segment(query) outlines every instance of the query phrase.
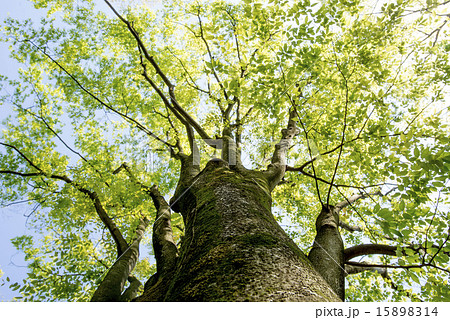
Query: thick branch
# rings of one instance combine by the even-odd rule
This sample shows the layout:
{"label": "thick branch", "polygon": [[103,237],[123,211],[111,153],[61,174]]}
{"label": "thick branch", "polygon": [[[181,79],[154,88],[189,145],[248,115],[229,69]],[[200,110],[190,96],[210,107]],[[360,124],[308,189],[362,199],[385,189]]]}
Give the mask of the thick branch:
{"label": "thick branch", "polygon": [[124,302],[128,302],[138,296],[139,290],[142,285],[142,284],[137,278],[133,276],[129,276],[128,278],[128,282],[130,283],[128,287],[120,297],[120,301]]}
{"label": "thick branch", "polygon": [[380,244],[363,244],[348,248],[344,250],[344,259],[346,262],[356,257],[365,255],[374,254],[380,254],[384,255],[397,256],[397,247],[388,245]]}
{"label": "thick branch", "polygon": [[116,244],[118,252],[118,257],[127,249],[127,244],[122,234],[114,222],[109,216],[103,206],[96,192],[93,192],[86,189],[75,186],[79,190],[84,193],[88,195],[88,196],[93,202],[98,215],[103,223],[104,223],[110,232]]}
{"label": "thick branch", "polygon": [[[380,244],[363,244],[351,247],[344,250],[345,262],[359,256],[367,255],[372,254],[378,254],[394,256],[398,256],[397,250],[401,250],[401,255],[407,255],[406,250],[407,249],[413,250],[415,252],[425,251],[425,246],[421,245],[411,245],[403,247],[399,247],[395,246]],[[432,248],[438,249],[437,252],[441,251],[442,247],[433,243]],[[447,250],[442,252],[450,257],[450,252]],[[432,263],[433,259],[428,262]]]}
{"label": "thick branch", "polygon": [[280,182],[284,175],[286,171],[286,158],[289,147],[294,137],[299,133],[299,129],[297,127],[295,119],[294,121],[295,112],[291,110],[289,117],[288,124],[287,128],[282,130],[282,135],[281,139],[279,143],[275,145],[275,149],[272,158],[271,163],[268,168],[267,172],[269,176],[269,186],[271,190]]}
{"label": "thick branch", "polygon": [[240,154],[238,150],[238,146],[237,142],[233,138],[230,126],[226,126],[222,132],[222,154],[221,156],[222,160],[226,161],[230,167],[242,168],[242,162],[241,164]]}
{"label": "thick branch", "polygon": [[353,265],[347,265],[346,263],[345,268],[346,275],[348,275],[360,273],[366,271],[376,272],[380,274],[383,278],[389,278],[388,271],[388,269],[386,268],[374,267],[370,267],[362,265],[357,266]]}
{"label": "thick branch", "polygon": [[170,208],[168,204],[160,193],[157,187],[155,185],[150,188],[151,193],[150,193],[157,211],[157,215],[153,227],[153,245],[157,267],[157,272],[160,276],[164,276],[172,271],[177,260],[178,252],[173,236],[171,224],[171,217]]}
{"label": "thick branch", "polygon": [[87,195],[93,203],[98,216],[107,228],[116,244],[118,256],[122,255],[127,249],[128,245],[121,232],[117,226],[114,222],[109,216],[103,206],[97,193],[89,190],[79,185],[66,176],[51,175],[50,178],[61,180],[73,186],[81,192]]}
{"label": "thick branch", "polygon": [[[180,199],[182,199],[187,190],[192,186],[192,179],[200,173],[200,161],[197,157],[199,154],[198,149],[195,156],[193,153],[188,156],[184,154],[180,154],[180,158],[181,166],[180,170],[178,183],[175,192],[173,196],[170,200],[170,207],[173,211],[177,212],[181,212],[180,203]],[[193,147],[198,147],[195,143]]]}
{"label": "thick branch", "polygon": [[381,268],[405,269],[413,269],[417,268],[430,267],[435,268],[442,271],[450,274],[450,270],[440,267],[430,263],[417,264],[411,265],[388,265],[372,264],[364,262],[360,262],[348,261],[344,264],[355,266],[361,266]]}
{"label": "thick branch", "polygon": [[167,274],[174,267],[178,254],[178,250],[173,239],[173,235],[170,218],[171,219],[170,207],[155,185],[151,187],[146,186],[137,180],[133,173],[126,163],[123,163],[119,168],[114,171],[114,175],[118,173],[123,169],[127,172],[127,174],[134,183],[138,185],[146,192],[150,195],[152,199],[157,212],[156,218],[153,227],[153,245],[157,267],[157,273],[161,276]]}
{"label": "thick branch", "polygon": [[[126,297],[122,297],[122,293],[126,282],[135,266],[139,257],[139,245],[145,230],[149,223],[148,219],[144,217],[140,221],[139,225],[136,229],[136,236],[132,243],[116,261],[110,269],[92,297],[91,301],[96,302],[108,302],[121,301]],[[130,283],[130,287],[135,285],[136,284]],[[127,297],[130,293],[130,292],[126,293]],[[129,291],[133,291],[132,287]]]}

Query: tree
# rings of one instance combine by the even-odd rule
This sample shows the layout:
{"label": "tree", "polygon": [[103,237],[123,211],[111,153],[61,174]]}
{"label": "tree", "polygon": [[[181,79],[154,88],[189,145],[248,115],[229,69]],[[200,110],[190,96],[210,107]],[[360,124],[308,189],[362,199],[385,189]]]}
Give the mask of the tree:
{"label": "tree", "polygon": [[[27,300],[160,301],[293,301],[450,300],[448,285],[450,240],[448,205],[448,83],[450,78],[447,0],[376,2],[352,1],[295,2],[271,0],[268,4],[251,1],[167,2],[154,11],[147,2],[114,3],[106,0],[103,6],[88,0],[32,0],[36,8],[47,11],[39,26],[9,18],[4,22],[5,41],[11,42],[11,56],[24,65],[17,80],[3,79],[3,104],[11,107],[13,114],[5,119],[1,139],[0,173],[3,205],[23,201],[35,206],[30,215],[37,236],[19,236],[11,241],[25,253],[30,271],[24,285],[11,284]],[[140,246],[147,246],[151,232],[152,258],[139,259]]]}

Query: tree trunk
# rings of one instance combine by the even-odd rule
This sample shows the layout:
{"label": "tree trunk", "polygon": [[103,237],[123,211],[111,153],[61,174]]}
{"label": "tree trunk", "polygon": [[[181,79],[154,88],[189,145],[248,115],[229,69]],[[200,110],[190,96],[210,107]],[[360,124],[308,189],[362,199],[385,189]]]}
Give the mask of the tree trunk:
{"label": "tree trunk", "polygon": [[344,256],[344,245],[339,230],[339,214],[335,207],[323,205],[322,209],[316,221],[316,235],[313,246],[308,256],[309,259],[319,273],[327,282],[338,296],[343,300],[345,299],[345,279]]}
{"label": "tree trunk", "polygon": [[323,278],[319,275],[307,258],[277,223],[271,213],[271,199],[268,179],[263,172],[231,169],[224,160],[214,159],[192,180],[189,187],[177,191],[172,201],[172,208],[181,212],[185,223],[185,233],[176,263],[171,271],[153,275],[146,284],[144,292],[137,300],[142,301],[341,301]]}

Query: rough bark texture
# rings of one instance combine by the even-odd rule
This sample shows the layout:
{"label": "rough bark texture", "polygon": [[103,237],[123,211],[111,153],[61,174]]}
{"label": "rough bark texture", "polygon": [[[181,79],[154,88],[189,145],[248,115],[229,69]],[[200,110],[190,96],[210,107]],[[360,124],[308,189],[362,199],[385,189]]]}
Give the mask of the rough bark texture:
{"label": "rough bark texture", "polygon": [[345,280],[344,257],[344,248],[342,239],[338,228],[339,224],[339,218],[338,211],[332,206],[326,206],[324,205],[316,221],[316,228],[317,234],[312,248],[308,256],[309,259],[317,270],[342,300],[345,300]]}
{"label": "rough bark texture", "polygon": [[190,187],[178,188],[173,201],[183,216],[185,224],[185,233],[175,267],[164,276],[155,275],[147,283],[143,294],[137,301],[339,301],[339,298],[316,271],[307,258],[281,228],[271,214],[271,200],[269,182],[263,173],[244,170],[232,170],[224,160],[214,159],[196,176],[191,181]]}

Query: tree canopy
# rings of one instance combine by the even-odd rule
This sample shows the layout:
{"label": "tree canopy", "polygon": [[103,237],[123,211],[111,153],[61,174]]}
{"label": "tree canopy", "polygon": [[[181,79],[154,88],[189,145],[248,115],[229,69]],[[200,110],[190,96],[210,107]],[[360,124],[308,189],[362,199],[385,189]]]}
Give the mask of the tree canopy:
{"label": "tree canopy", "polygon": [[[91,0],[31,0],[45,14],[39,23],[9,18],[3,22],[3,41],[10,43],[11,57],[21,63],[17,80],[0,76],[4,117],[0,139],[1,205],[24,201],[33,208],[30,220],[36,235],[12,238],[14,246],[25,253],[29,272],[23,283],[10,284],[26,301],[89,300],[122,249],[132,242],[141,221],[155,222],[156,210],[145,186],[157,185],[161,194],[170,197],[175,192],[180,170],[177,152],[197,148],[201,166],[218,152],[211,142],[229,127],[240,147],[244,167],[263,170],[270,164],[275,143],[291,118],[299,129],[286,157],[286,174],[272,193],[274,216],[303,251],[308,252],[314,242],[316,218],[322,205],[334,205],[340,210],[341,234],[346,248],[346,301],[449,301],[450,246],[449,185],[449,144],[448,116],[450,71],[449,0],[348,1],[340,0],[307,1],[164,1],[160,5],[147,1],[107,1],[101,4]],[[145,253],[137,263],[132,275],[143,282],[156,271],[149,233],[144,235],[142,245]],[[179,214],[172,214],[175,243],[183,236],[183,220]],[[186,121],[193,130],[186,132]]]}

